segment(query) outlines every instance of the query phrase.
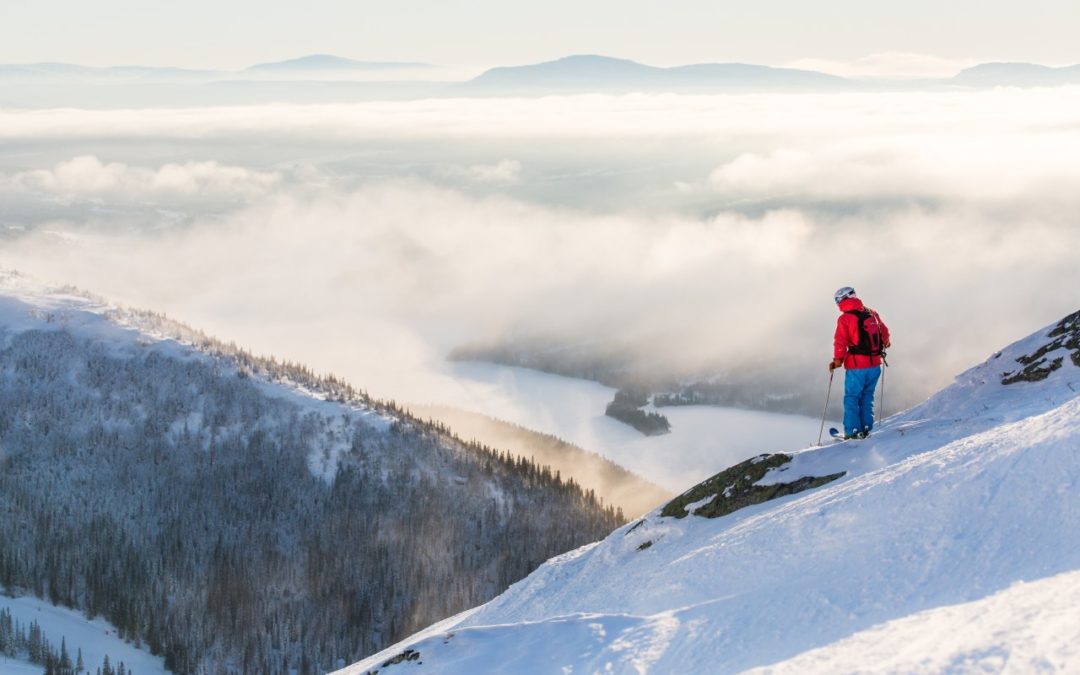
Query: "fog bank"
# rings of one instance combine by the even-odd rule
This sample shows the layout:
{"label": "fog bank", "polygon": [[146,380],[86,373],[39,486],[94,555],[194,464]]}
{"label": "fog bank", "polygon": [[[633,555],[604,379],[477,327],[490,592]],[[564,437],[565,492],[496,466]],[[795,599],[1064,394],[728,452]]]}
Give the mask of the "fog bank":
{"label": "fog bank", "polygon": [[437,403],[445,352],[463,342],[540,332],[625,348],[693,367],[740,363],[774,354],[822,368],[830,355],[834,288],[850,284],[888,320],[894,334],[893,381],[914,396],[927,393],[1000,346],[1076,309],[1080,273],[1077,181],[1080,173],[1080,89],[1059,89],[969,93],[703,96],[643,95],[392,102],[333,106],[269,106],[146,111],[0,110],[0,185],[0,263],[51,281],[76,284],[127,303],[157,309],[246,345],[347,376],[378,395]]}

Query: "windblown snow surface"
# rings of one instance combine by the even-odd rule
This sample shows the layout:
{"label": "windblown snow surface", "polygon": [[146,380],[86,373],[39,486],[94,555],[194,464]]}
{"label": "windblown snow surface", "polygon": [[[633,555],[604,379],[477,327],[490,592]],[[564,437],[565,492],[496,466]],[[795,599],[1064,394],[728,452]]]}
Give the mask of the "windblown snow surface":
{"label": "windblown snow surface", "polygon": [[[1002,384],[1003,374],[1024,369],[1016,360],[1050,344],[1054,324],[996,354],[921,405],[884,421],[869,440],[832,444],[795,452],[791,462],[767,473],[760,484],[845,472],[845,476],[823,487],[743,509],[717,519],[661,517],[659,508],[599,542],[553,559],[489,603],[451,618],[340,672],[345,673],[729,673],[758,668],[762,672],[1080,672],[1080,369],[1065,345],[1044,354],[1047,364],[1062,356],[1059,367],[1042,380]],[[1080,331],[1080,315],[1072,315],[1070,325]]]}

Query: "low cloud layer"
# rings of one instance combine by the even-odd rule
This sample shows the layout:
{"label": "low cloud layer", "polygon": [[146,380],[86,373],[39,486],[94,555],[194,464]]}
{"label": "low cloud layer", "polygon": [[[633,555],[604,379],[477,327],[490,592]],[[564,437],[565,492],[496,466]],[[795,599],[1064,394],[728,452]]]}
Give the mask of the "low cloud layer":
{"label": "low cloud layer", "polygon": [[164,139],[187,142],[211,138],[229,143],[299,140],[306,144],[327,140],[430,139],[468,138],[474,140],[615,138],[634,142],[685,137],[732,142],[741,138],[759,143],[783,138],[800,140],[866,136],[891,138],[922,132],[944,139],[973,134],[1063,130],[1073,127],[1080,86],[1015,91],[1008,88],[986,91],[813,94],[742,94],[720,95],[653,94],[554,96],[539,98],[447,98],[343,104],[234,106],[111,110],[68,109],[0,109],[0,138],[102,142],[139,139]]}
{"label": "low cloud layer", "polygon": [[[0,264],[176,315],[230,339],[344,374],[377,394],[436,402],[438,362],[456,344],[512,332],[549,331],[578,339],[630,343],[692,363],[736,363],[771,353],[825,365],[835,313],[830,296],[837,286],[852,285],[890,322],[897,340],[893,368],[911,392],[926,392],[1001,346],[1076,308],[1080,274],[1076,151],[1080,150],[1080,90],[808,96],[588,96],[539,100],[441,101],[328,106],[128,112],[32,111],[0,113],[0,134],[34,133],[46,163],[27,166],[27,154],[0,153],[0,191],[17,212],[0,217]],[[145,206],[149,204],[182,211],[181,224]],[[67,157],[54,157],[58,146],[80,148]],[[118,217],[129,227],[109,228]]]}
{"label": "low cloud layer", "polygon": [[281,176],[276,172],[263,172],[235,166],[225,166],[215,161],[171,163],[154,168],[135,167],[119,162],[103,162],[95,156],[79,156],[59,163],[50,168],[19,171],[7,176],[0,176],[0,193],[33,193],[53,195],[60,198],[95,198],[113,201],[172,201],[178,198],[190,199],[195,197],[206,199],[225,197],[241,200],[250,200],[264,195],[280,182]]}
{"label": "low cloud layer", "polygon": [[502,160],[494,164],[479,164],[466,167],[453,167],[448,171],[453,175],[459,175],[483,183],[507,184],[514,183],[519,180],[522,168],[521,162],[514,160]]}
{"label": "low cloud layer", "polygon": [[1072,160],[1080,150],[1080,135],[1054,132],[1018,134],[974,134],[945,138],[924,134],[885,138],[860,138],[824,144],[793,145],[773,149],[766,153],[747,152],[713,170],[710,176],[711,186],[730,198],[788,198],[804,200],[834,200],[852,202],[880,199],[930,199],[954,204],[965,203],[992,206],[1013,202],[1033,202],[1037,197],[1058,203],[1079,198],[1068,187],[1080,180],[1080,164]]}

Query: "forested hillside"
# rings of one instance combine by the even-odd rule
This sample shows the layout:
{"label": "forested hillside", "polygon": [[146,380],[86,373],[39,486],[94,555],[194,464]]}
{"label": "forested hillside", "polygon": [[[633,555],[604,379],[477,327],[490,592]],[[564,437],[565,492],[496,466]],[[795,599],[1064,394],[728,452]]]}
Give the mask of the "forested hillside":
{"label": "forested hillside", "polygon": [[[304,368],[252,356],[153,315],[126,312],[104,319],[104,310],[82,299],[51,296],[40,303],[4,296],[0,289],[0,583],[11,592],[26,591],[110,620],[130,640],[146,643],[174,672],[314,673],[356,660],[446,616],[488,600],[551,556],[602,537],[622,522],[622,514],[601,505],[594,495],[538,466],[452,437],[445,428],[425,424],[334,379],[317,377]],[[163,331],[183,338],[187,344],[161,338]],[[118,327],[117,321],[139,324],[139,330]]]}
{"label": "forested hillside", "polygon": [[422,419],[430,419],[449,426],[458,435],[467,439],[475,439],[489,446],[508,450],[515,456],[528,458],[535,462],[548,466],[566,476],[573,476],[574,480],[597,493],[605,502],[621,508],[628,517],[635,517],[671,498],[672,494],[641,476],[598,454],[585,450],[554,435],[535,431],[522,426],[477,413],[445,406],[410,404],[409,411]]}

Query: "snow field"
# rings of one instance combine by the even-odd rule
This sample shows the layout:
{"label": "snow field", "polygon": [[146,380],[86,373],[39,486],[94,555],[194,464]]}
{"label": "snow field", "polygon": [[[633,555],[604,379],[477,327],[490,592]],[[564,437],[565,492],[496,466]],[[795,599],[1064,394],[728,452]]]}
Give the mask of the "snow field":
{"label": "snow field", "polygon": [[[58,650],[63,638],[66,642],[66,646],[74,664],[77,653],[81,649],[85,666],[91,673],[98,670],[107,654],[113,666],[123,661],[125,667],[138,675],[166,674],[163,659],[152,655],[144,649],[139,649],[119,638],[114,627],[102,618],[90,620],[79,612],[61,607],[56,607],[45,601],[30,597],[10,598],[0,594],[0,607],[10,610],[13,618],[25,628],[34,620],[40,625],[47,639]],[[42,674],[43,666],[10,660],[0,656],[0,671],[3,675]]]}
{"label": "snow field", "polygon": [[[762,482],[789,482],[801,476],[848,472],[843,478],[820,489],[753,506],[714,520],[691,516],[681,520],[659,517],[659,510],[618,530],[601,543],[554,559],[474,613],[443,626],[440,634],[421,634],[342,671],[362,674],[408,647],[421,652],[419,673],[499,672],[504,661],[522,665],[521,673],[738,672],[803,657],[776,672],[877,672],[877,661],[858,655],[864,646],[884,654],[900,642],[910,646],[879,667],[882,672],[977,672],[1080,671],[1075,644],[1080,638],[1080,622],[1067,599],[1076,595],[1080,565],[1080,396],[1080,370],[1069,361],[1043,381],[1001,385],[1002,372],[1018,369],[1015,359],[1047,343],[1044,329],[958,377],[957,382],[922,405],[886,421],[869,440],[828,445],[797,452],[792,462],[766,475]],[[1060,593],[1062,603],[1042,603],[1045,594]],[[973,622],[981,607],[995,613]]]}
{"label": "snow field", "polygon": [[1005,590],[978,601],[932,609],[861,631],[829,646],[809,651],[788,661],[749,671],[755,675],[799,675],[810,672],[935,673],[1073,673],[1080,660],[1080,644],[1077,640],[1077,628],[1080,624],[1080,572],[1073,571],[1029,583],[1019,582]]}

